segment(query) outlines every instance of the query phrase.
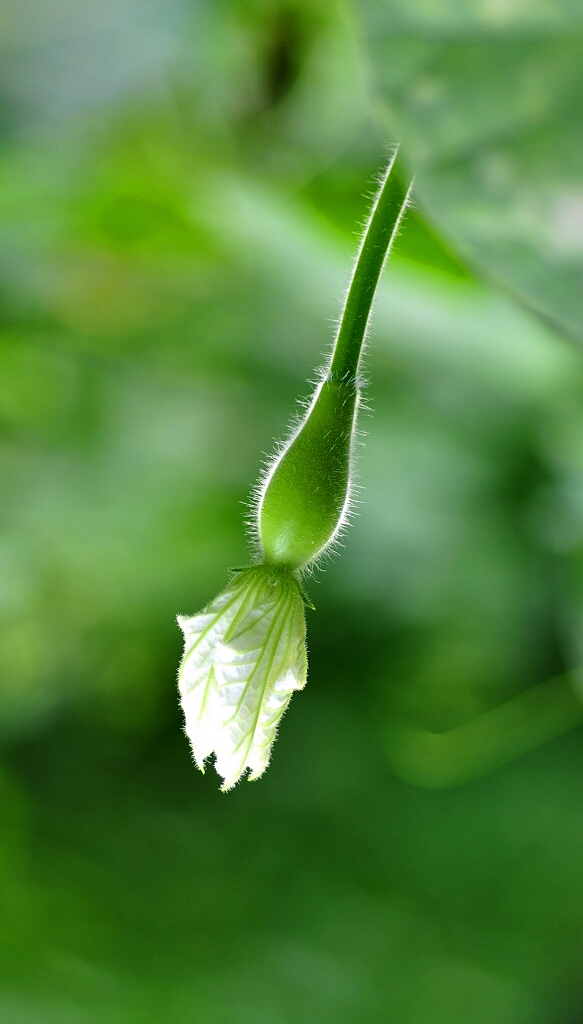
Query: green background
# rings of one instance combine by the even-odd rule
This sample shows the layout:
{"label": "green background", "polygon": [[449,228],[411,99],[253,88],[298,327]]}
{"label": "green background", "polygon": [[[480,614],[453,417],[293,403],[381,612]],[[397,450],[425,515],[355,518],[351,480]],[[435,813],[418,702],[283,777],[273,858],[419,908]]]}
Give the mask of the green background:
{"label": "green background", "polygon": [[[322,0],[128,0],[92,5],[76,0],[16,0],[3,11],[0,147],[0,1021],[4,1024],[491,1024],[577,1024],[583,1016],[583,681],[583,361],[577,340],[583,338],[583,201],[580,6],[574,5],[368,1],[349,7]],[[309,683],[290,705],[266,776],[222,796],[212,767],[202,777],[192,765],[177,706],[175,676],[182,645],[174,615],[202,608],[249,555],[242,521],[253,482],[328,351],[375,176],[400,138],[404,169],[417,170],[416,199],[379,288],[366,370],[370,380],[358,467],[361,504],[342,553],[308,582]]]}

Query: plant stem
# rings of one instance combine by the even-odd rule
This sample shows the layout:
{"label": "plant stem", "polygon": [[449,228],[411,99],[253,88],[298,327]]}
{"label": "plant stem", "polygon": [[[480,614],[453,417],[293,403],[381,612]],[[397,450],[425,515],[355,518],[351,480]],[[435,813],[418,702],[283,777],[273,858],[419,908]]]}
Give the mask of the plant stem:
{"label": "plant stem", "polygon": [[362,241],[350,283],[330,366],[330,376],[337,380],[356,379],[363,342],[365,337],[373,300],[380,275],[408,203],[411,191],[410,185],[404,196],[399,183],[391,174],[397,155],[396,150],[390,161],[377,195]]}

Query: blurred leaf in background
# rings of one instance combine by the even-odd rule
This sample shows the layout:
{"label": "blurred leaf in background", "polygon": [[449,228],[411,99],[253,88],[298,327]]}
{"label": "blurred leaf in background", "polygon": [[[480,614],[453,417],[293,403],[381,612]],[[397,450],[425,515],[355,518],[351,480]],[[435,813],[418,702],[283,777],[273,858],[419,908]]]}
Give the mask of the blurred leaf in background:
{"label": "blurred leaf in background", "polygon": [[[559,256],[544,230],[530,249],[502,204],[516,201],[511,183],[491,216],[485,179],[465,176],[471,146],[485,155],[502,119],[505,146],[521,149],[530,120],[491,94],[503,77],[464,55],[474,78],[438,93],[451,133],[442,147],[441,114],[405,115],[427,91],[427,62],[459,81],[459,55],[482,23],[474,9],[349,8],[323,1],[40,5],[29,0],[6,7],[2,91],[0,294],[0,734],[2,741],[0,861],[0,1020],[9,1024],[386,1022],[390,1024],[561,1021],[583,1001],[580,978],[583,919],[582,713],[583,371],[580,353],[547,325],[550,319],[577,333],[576,255]],[[359,464],[363,504],[342,556],[310,584],[310,681],[287,716],[268,776],[223,797],[211,776],[195,773],[179,723],[174,676],[181,645],[174,614],[194,612],[226,583],[227,569],[248,559],[241,517],[263,456],[288,423],[297,395],[328,347],[372,183],[391,142],[402,134],[406,159],[420,167],[418,197],[380,287],[368,365],[372,408]],[[574,104],[578,71],[566,66],[547,89],[550,48],[577,48],[578,12],[563,12],[560,30],[532,4],[491,16],[481,53],[498,54],[499,19],[514,26],[505,52],[524,53],[542,83],[535,136],[521,166],[553,196],[578,193],[582,176],[540,125],[579,129],[558,111],[555,87]],[[545,323],[476,278],[480,266],[545,311]],[[375,81],[390,102],[388,128],[379,126]],[[371,39],[369,59],[358,19],[364,13]]]}
{"label": "blurred leaf in background", "polygon": [[384,120],[402,139],[411,166],[418,170],[417,186],[420,203],[469,262],[580,343],[583,338],[583,8],[570,0],[553,4],[538,0],[521,3],[485,3],[480,0],[423,2],[394,0],[358,0],[357,7],[362,12],[373,65],[371,78],[384,105]]}

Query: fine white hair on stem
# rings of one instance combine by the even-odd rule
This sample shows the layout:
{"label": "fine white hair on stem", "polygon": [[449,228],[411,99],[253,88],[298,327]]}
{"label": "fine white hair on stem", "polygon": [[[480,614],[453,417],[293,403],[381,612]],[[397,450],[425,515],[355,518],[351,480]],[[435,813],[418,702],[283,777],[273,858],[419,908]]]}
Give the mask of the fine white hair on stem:
{"label": "fine white hair on stem", "polygon": [[[313,411],[325,383],[335,380],[339,385],[343,380],[354,388],[354,405],[347,456],[347,485],[343,504],[338,516],[336,527],[321,549],[312,556],[302,568],[317,566],[329,558],[339,546],[355,511],[357,486],[355,480],[356,449],[361,443],[362,432],[357,427],[360,410],[370,412],[370,408],[363,400],[363,392],[368,382],[362,368],[372,321],[372,301],[377,284],[392,246],[399,230],[405,210],[410,204],[411,186],[396,210],[396,217],[391,216],[398,201],[392,198],[393,193],[387,193],[381,210],[380,206],[398,153],[398,146],[391,150],[387,168],[377,177],[377,187],[373,194],[370,211],[363,228],[345,294],[340,315],[332,321],[334,334],[324,365],[317,372],[310,398],[299,400],[297,410],[284,439],[276,443],[273,455],[264,461],[259,480],[251,495],[247,523],[254,558],[260,560],[263,556],[259,522],[266,493],[278,467],[298,437]],[[362,271],[359,285],[357,277],[361,260],[369,260],[375,251],[381,254],[381,260],[372,256],[373,261],[367,296],[361,301]],[[371,236],[367,256],[363,257],[370,230]],[[351,312],[349,306],[353,286],[357,289],[354,293]],[[377,209],[381,219],[372,227]],[[342,333],[346,316],[348,318],[344,339]],[[389,220],[384,219],[387,208],[391,215]],[[377,244],[380,237],[382,249]]]}
{"label": "fine white hair on stem", "polygon": [[[371,224],[384,189],[393,170],[400,148],[399,143],[388,148],[389,158],[386,168],[375,175],[374,188],[364,196],[370,200],[369,211],[362,222],[357,249],[353,259],[352,268],[344,294],[340,313],[333,321],[335,328],[335,332],[330,351],[330,363],[333,358],[351,289]],[[385,250],[379,276],[379,281],[396,240],[400,233],[404,216],[407,210],[414,207],[413,196],[414,178],[406,192],[397,217],[394,224],[389,243]],[[363,337],[358,369],[359,373],[368,344],[373,322],[374,303],[369,311]],[[360,386],[365,386],[363,381]]]}

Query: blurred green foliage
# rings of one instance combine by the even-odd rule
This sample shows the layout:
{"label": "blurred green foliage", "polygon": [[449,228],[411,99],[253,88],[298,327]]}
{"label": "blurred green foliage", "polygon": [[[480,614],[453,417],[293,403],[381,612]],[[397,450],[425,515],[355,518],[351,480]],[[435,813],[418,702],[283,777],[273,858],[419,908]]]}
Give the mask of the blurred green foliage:
{"label": "blurred green foliage", "polygon": [[570,0],[549,5],[545,0],[529,0],[525,3],[435,0],[357,0],[364,16],[374,67],[374,79],[387,106],[385,118],[402,139],[412,166],[419,171],[417,182],[418,196],[433,218],[475,266],[577,341],[583,341],[583,8]]}
{"label": "blurred green foliage", "polygon": [[[294,1022],[472,1024],[577,1021],[583,929],[583,755],[578,671],[583,661],[583,367],[579,351],[521,307],[476,278],[481,266],[571,334],[580,330],[580,258],[570,220],[557,250],[535,219],[517,236],[521,202],[546,217],[541,197],[581,193],[577,117],[579,11],[506,6],[359,4],[356,11],[322,0],[118,1],[115,5],[25,1],[6,7],[1,86],[5,101],[0,154],[0,468],[2,484],[0,551],[1,667],[0,1020],[9,1024],[290,1024]],[[308,585],[317,610],[309,615],[310,682],[291,704],[266,779],[222,797],[212,773],[197,774],[181,732],[174,685],[181,641],[173,616],[200,608],[248,556],[241,518],[264,453],[287,426],[297,395],[328,347],[371,185],[391,140],[403,134],[405,159],[420,166],[418,198],[380,287],[368,363],[371,407],[359,467],[363,502],[343,555]],[[499,141],[519,153],[525,173],[491,187],[471,169],[494,155]],[[545,109],[527,103],[515,84],[521,74],[538,82]],[[426,105],[428,65],[440,74],[439,109]],[[377,84],[391,105],[379,115]],[[371,44],[360,34],[361,7]]]}

